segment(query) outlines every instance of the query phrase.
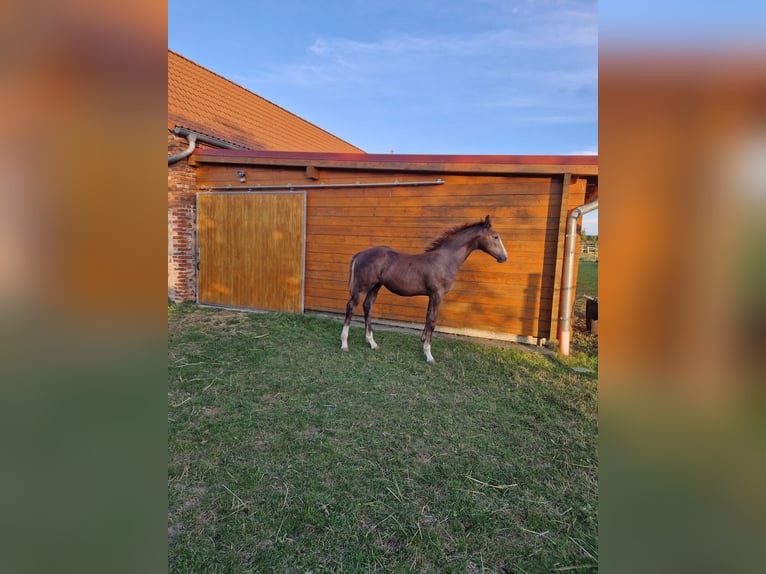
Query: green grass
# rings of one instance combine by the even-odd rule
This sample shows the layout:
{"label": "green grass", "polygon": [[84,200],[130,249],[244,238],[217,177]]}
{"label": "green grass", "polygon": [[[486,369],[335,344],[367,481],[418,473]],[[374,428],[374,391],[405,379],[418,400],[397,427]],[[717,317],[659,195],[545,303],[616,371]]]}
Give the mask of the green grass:
{"label": "green grass", "polygon": [[418,335],[378,330],[375,337],[381,348],[373,353],[364,343],[362,328],[351,328],[349,353],[339,351],[340,322],[329,319],[286,314],[253,314],[183,305],[169,307],[169,400],[168,522],[169,568],[171,572],[580,572],[597,570],[597,459],[596,374],[576,374],[554,355],[488,346],[434,336],[433,352],[438,364],[429,367],[424,361]]}
{"label": "green grass", "polygon": [[598,371],[598,336],[587,332],[585,318],[586,296],[598,297],[598,261],[585,261],[581,259],[579,263],[572,329],[571,356],[565,360],[569,366],[579,366],[591,369],[594,373]]}
{"label": "green grass", "polygon": [[577,294],[578,298],[588,295],[594,297],[598,297],[598,261],[585,261],[581,260],[579,263],[577,282]]}

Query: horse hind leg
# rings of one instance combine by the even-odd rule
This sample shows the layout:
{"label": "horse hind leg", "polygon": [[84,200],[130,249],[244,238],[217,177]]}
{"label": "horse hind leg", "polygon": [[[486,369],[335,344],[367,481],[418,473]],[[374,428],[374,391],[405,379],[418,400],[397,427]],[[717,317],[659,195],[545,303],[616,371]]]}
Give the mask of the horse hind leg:
{"label": "horse hind leg", "polygon": [[363,305],[365,320],[365,338],[371,349],[375,350],[379,348],[373,337],[371,318],[371,311],[381,285],[379,282],[369,291]]}
{"label": "horse hind leg", "polygon": [[352,317],[355,309],[361,300],[363,292],[359,291],[353,291],[351,297],[347,303],[344,323],[341,334],[341,350],[345,351],[349,351],[348,342],[348,334]]}
{"label": "horse hind leg", "polygon": [[431,353],[431,337],[435,327],[441,300],[441,297],[437,295],[430,295],[425,325],[421,338],[423,345],[423,350],[428,364],[434,364],[435,361]]}

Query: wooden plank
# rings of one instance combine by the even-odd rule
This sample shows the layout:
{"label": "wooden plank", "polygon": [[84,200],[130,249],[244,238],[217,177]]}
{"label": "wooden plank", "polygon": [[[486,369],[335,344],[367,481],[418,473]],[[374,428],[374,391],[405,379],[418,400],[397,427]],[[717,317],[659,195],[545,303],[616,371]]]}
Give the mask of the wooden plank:
{"label": "wooden plank", "polygon": [[[482,220],[487,214],[481,217],[465,217],[462,210],[455,216],[444,215],[438,216],[427,208],[407,216],[397,215],[395,211],[373,215],[357,215],[353,218],[334,215],[330,213],[318,214],[316,210],[309,210],[309,227],[315,234],[344,234],[350,236],[371,236],[370,229],[381,228],[376,230],[384,236],[400,236],[391,229],[401,229],[407,237],[422,238],[428,243],[437,238],[450,229]],[[512,240],[511,235],[517,231],[535,232],[534,237],[545,237],[549,230],[554,230],[553,237],[557,237],[558,218],[554,217],[515,217],[511,216],[499,217],[492,216],[493,226],[503,237],[503,241]]]}
{"label": "wooden plank", "polygon": [[[314,212],[309,212],[310,220],[308,227],[314,235],[343,235],[351,237],[391,236],[396,237],[402,236],[399,231],[406,237],[421,239],[426,246],[450,229],[472,222],[461,217],[450,218],[440,217],[409,217],[403,218],[396,215],[360,216],[358,226],[350,219],[328,215],[319,216]],[[546,217],[497,218],[493,226],[503,237],[504,242],[514,240],[515,233],[526,233],[536,240],[540,238],[556,238],[558,219]]]}
{"label": "wooden plank", "polygon": [[[458,272],[457,282],[494,285],[499,284],[507,286],[520,285],[527,285],[532,277],[553,280],[554,272],[553,263],[541,268],[538,263],[521,266],[507,267],[502,270],[496,270],[492,267],[464,267]],[[311,256],[307,257],[306,273],[321,278],[331,279],[343,284],[347,281],[349,265],[347,261],[343,262],[328,263],[314,260]],[[493,265],[501,266],[493,262]]]}
{"label": "wooden plank", "polygon": [[[385,245],[400,251],[410,253],[423,253],[433,238],[385,237],[381,235],[365,236],[347,236],[344,244],[344,234],[338,233],[331,235],[314,235],[307,247],[310,252],[341,253],[350,255],[373,246]],[[531,237],[526,240],[503,240],[512,264],[532,256],[541,258],[545,250],[550,247],[555,248],[556,242],[548,237]],[[473,254],[468,261],[475,259]]]}
{"label": "wooden plank", "polygon": [[552,156],[539,159],[533,162],[521,162],[511,156],[497,156],[494,162],[490,163],[481,157],[462,156],[463,162],[459,156],[399,156],[395,158],[374,158],[368,154],[349,154],[344,158],[340,158],[340,154],[335,154],[339,159],[331,158],[329,153],[323,158],[318,158],[316,154],[306,153],[278,157],[276,153],[269,157],[247,153],[236,154],[229,150],[222,154],[219,150],[199,150],[191,156],[189,161],[191,165],[212,164],[288,166],[307,166],[312,165],[318,168],[338,168],[354,170],[398,171],[492,174],[559,174],[565,171],[581,175],[598,175],[598,165],[593,163],[591,158],[580,158],[579,162],[561,162],[567,156]]}
{"label": "wooden plank", "polygon": [[[503,298],[486,296],[482,297],[472,297],[458,292],[448,294],[444,301],[444,305],[452,306],[458,304],[464,305],[468,313],[477,320],[481,320],[480,310],[484,308],[489,309],[494,313],[500,313],[515,316],[537,317],[541,308],[550,311],[551,301],[540,301],[538,295],[530,291],[528,297],[523,293]],[[309,280],[306,295],[306,301],[312,301],[315,297],[334,301],[339,311],[343,311],[348,300],[348,293],[341,287],[334,289],[321,289],[315,286]],[[414,299],[404,298],[397,299],[397,295],[388,295],[379,301],[380,305],[389,304],[404,308],[411,308],[422,309],[424,304]]]}
{"label": "wooden plank", "polygon": [[[440,172],[381,172],[345,171],[340,170],[334,171],[323,170],[323,176],[320,181],[328,187],[316,188],[323,192],[340,188],[331,188],[332,183],[371,183],[442,180],[443,184],[425,186],[421,189],[437,193],[441,190],[452,187],[471,186],[491,189],[498,186],[507,186],[507,193],[511,193],[515,190],[532,192],[539,191],[539,187],[550,184],[551,175],[544,175],[510,176],[505,174],[489,175],[465,174],[447,174]],[[393,187],[401,195],[407,195],[402,188]]]}
{"label": "wooden plank", "polygon": [[[395,235],[384,235],[385,230],[381,228],[369,228],[370,235],[352,235],[342,229],[323,229],[320,234],[315,227],[308,227],[310,241],[307,245],[309,251],[335,251],[352,254],[374,246],[385,245],[400,251],[411,253],[422,253],[437,237],[433,235],[423,236],[409,235],[409,229],[392,226],[387,229]],[[555,247],[556,243],[554,235],[555,229],[546,231],[544,235],[540,235],[541,231],[532,229],[526,230],[518,229],[515,234],[499,230],[511,261],[520,260],[527,256],[534,255],[541,257],[546,249]],[[396,231],[401,234],[396,237]],[[469,260],[475,259],[473,255]]]}
{"label": "wooden plank", "polygon": [[[316,184],[317,182],[307,177],[306,168],[302,167],[288,167],[272,168],[268,170],[260,169],[253,169],[246,166],[233,166],[220,167],[200,166],[197,171],[197,183],[201,186],[243,185],[267,185],[289,183],[299,183],[305,185]],[[240,182],[239,170],[244,172],[245,182]]]}
{"label": "wooden plank", "polygon": [[[503,329],[504,324],[513,319],[525,321],[530,328],[538,325],[539,317],[536,309],[513,308],[490,305],[480,306],[474,303],[455,300],[445,300],[440,310],[438,323],[455,327],[468,326],[483,328]],[[373,317],[420,322],[424,321],[427,305],[427,298],[412,298],[412,301],[400,301],[383,298],[373,307]],[[312,310],[328,310],[339,313],[345,313],[345,302],[341,303],[334,299],[324,298],[320,295],[306,297],[306,308]],[[512,331],[516,334],[534,336],[535,331],[531,329],[527,331]],[[355,316],[363,317],[363,309],[356,309]]]}
{"label": "wooden plank", "polygon": [[[383,187],[341,188],[330,187],[335,183],[345,184],[354,183],[381,183],[433,180],[441,179],[446,183],[439,185],[425,186],[418,191],[435,192],[449,186],[478,186],[490,188],[501,186],[505,187],[503,193],[514,193],[518,192],[537,193],[540,188],[550,184],[552,177],[548,175],[514,175],[446,174],[442,172],[387,172],[321,169],[319,180],[308,178],[304,167],[276,167],[240,166],[236,165],[218,166],[201,165],[197,169],[197,181],[199,185],[242,185],[238,171],[245,171],[246,184],[277,185],[312,185],[323,184],[329,187],[311,187],[307,191],[312,192],[337,194],[350,191],[364,193],[368,190],[379,192]],[[389,188],[404,196],[412,193],[412,187],[403,186]]]}
{"label": "wooden plank", "polygon": [[[557,220],[557,217],[549,215],[549,204],[518,206],[500,205],[488,206],[483,204],[477,205],[470,205],[466,203],[461,205],[442,205],[436,201],[429,204],[419,205],[362,206],[352,205],[311,206],[308,211],[313,218],[330,218],[329,221],[341,225],[349,226],[358,217],[385,217],[418,218],[426,216],[432,220],[448,218],[457,225],[468,223],[474,223],[484,219],[489,214],[492,218],[497,228],[500,223],[505,226],[513,225],[518,219],[528,219],[532,218]],[[447,228],[455,226],[447,223]]]}
{"label": "wooden plank", "polygon": [[[457,207],[485,207],[489,209],[500,207],[530,207],[549,206],[552,195],[546,192],[520,194],[508,194],[507,189],[501,190],[505,193],[484,193],[490,191],[501,191],[481,188],[469,188],[469,186],[457,186],[450,188],[456,192],[441,196],[437,196],[433,194],[419,193],[396,198],[396,206],[409,207],[427,207],[435,205]],[[381,198],[378,194],[353,194],[344,189],[344,193],[309,193],[308,210],[325,207],[344,208],[351,206],[359,208],[372,209],[381,205],[381,199],[390,201],[390,197]]]}
{"label": "wooden plank", "polygon": [[[539,269],[531,265],[526,267],[506,267],[506,271],[499,271],[495,272],[493,268],[487,267],[462,268],[458,273],[456,281],[459,283],[476,284],[480,285],[485,284],[491,285],[498,284],[511,288],[517,285],[527,285],[531,275],[539,275]],[[349,265],[348,260],[333,262],[318,261],[316,257],[307,258],[306,275],[314,278],[330,280],[343,284],[347,278]],[[553,265],[549,265],[542,272],[552,280],[554,275]],[[494,263],[497,267],[501,265]]]}
{"label": "wooden plank", "polygon": [[[449,304],[445,301],[437,322],[437,326],[459,328],[470,328],[482,330],[490,330],[524,336],[536,337],[533,333],[550,326],[538,320],[537,314],[533,312],[527,316],[498,313],[496,308],[489,308],[480,309],[476,313],[472,306],[456,302]],[[421,308],[411,309],[400,306],[388,304],[382,301],[376,305],[373,311],[373,319],[386,319],[413,323],[422,327],[426,312],[427,302],[426,298],[422,298]],[[307,299],[306,304],[306,310],[327,312],[341,314],[343,307],[338,307],[335,301],[317,298]],[[355,316],[362,317],[360,310]]]}
{"label": "wooden plank", "polygon": [[202,303],[269,310],[303,312],[303,246],[305,198],[304,194],[213,194],[199,193],[198,198],[198,244],[199,248],[198,301]]}
{"label": "wooden plank", "polygon": [[[527,252],[523,261],[516,251],[509,253],[509,261],[504,264],[498,264],[484,254],[472,254],[459,272],[461,277],[465,274],[469,274],[475,270],[483,274],[492,276],[496,275],[504,280],[511,278],[515,274],[524,274],[543,269],[549,270],[553,277],[555,263],[547,263],[541,266],[541,257],[542,249],[538,248],[534,251]],[[324,252],[318,250],[307,249],[307,268],[316,267],[326,269],[332,269],[346,272],[352,256],[359,250],[347,245],[345,250],[328,250]],[[484,261],[487,265],[481,265]]]}
{"label": "wooden plank", "polygon": [[[484,276],[489,276],[487,280],[496,275],[503,281],[507,281],[512,273],[521,273],[548,272],[553,279],[553,270],[554,262],[543,262],[542,254],[534,253],[525,254],[521,256],[516,254],[507,262],[501,265],[484,253],[476,253],[471,255],[459,272],[459,277],[467,277],[474,273],[478,274],[481,281],[485,280]],[[347,273],[350,260],[357,250],[351,250],[339,254],[328,248],[326,252],[319,252],[315,250],[307,251],[307,265],[311,268],[322,265],[327,270],[333,269],[343,273]],[[329,263],[325,258],[333,258]]]}
{"label": "wooden plank", "polygon": [[563,265],[563,253],[566,230],[566,224],[569,201],[569,195],[571,184],[571,174],[567,173],[563,175],[562,192],[560,197],[559,210],[558,230],[557,234],[558,238],[555,250],[555,269],[553,285],[552,302],[550,322],[552,328],[551,333],[547,334],[545,338],[549,338],[555,333],[558,338],[557,332],[559,317],[559,298],[556,292],[556,286],[560,285]]}

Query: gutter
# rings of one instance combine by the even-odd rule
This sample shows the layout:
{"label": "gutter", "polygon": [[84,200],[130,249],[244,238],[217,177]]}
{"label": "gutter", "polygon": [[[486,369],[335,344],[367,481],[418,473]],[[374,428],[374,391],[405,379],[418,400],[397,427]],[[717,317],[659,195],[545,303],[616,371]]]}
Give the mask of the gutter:
{"label": "gutter", "polygon": [[186,149],[179,153],[168,157],[168,165],[175,163],[189,156],[194,152],[197,142],[206,143],[218,147],[218,148],[248,150],[249,148],[197,132],[189,129],[176,126],[172,132],[176,135],[184,137],[188,140],[189,145]]}
{"label": "gutter", "polygon": [[559,319],[559,352],[566,357],[570,355],[571,321],[574,287],[573,282],[575,254],[577,220],[583,215],[598,208],[598,199],[575,208],[570,213],[567,220],[562,281],[560,310],[562,315]]}

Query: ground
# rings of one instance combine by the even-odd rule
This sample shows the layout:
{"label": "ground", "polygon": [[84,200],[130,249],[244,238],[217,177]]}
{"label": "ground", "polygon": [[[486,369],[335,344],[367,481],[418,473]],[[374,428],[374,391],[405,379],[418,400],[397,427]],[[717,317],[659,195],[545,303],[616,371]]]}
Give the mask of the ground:
{"label": "ground", "polygon": [[[280,313],[256,314],[186,305],[169,307],[168,512],[169,571],[174,572],[485,572],[596,571],[598,547],[597,359],[592,356],[597,338],[576,332],[572,357],[482,344],[460,338],[434,337],[435,366],[425,365],[418,333],[379,332],[377,352],[366,347],[362,328],[351,328],[349,353],[339,351],[340,324],[337,320]],[[593,284],[593,274],[581,270],[581,280]],[[584,324],[584,303],[574,325]],[[593,372],[574,372],[571,367],[584,365]]]}

